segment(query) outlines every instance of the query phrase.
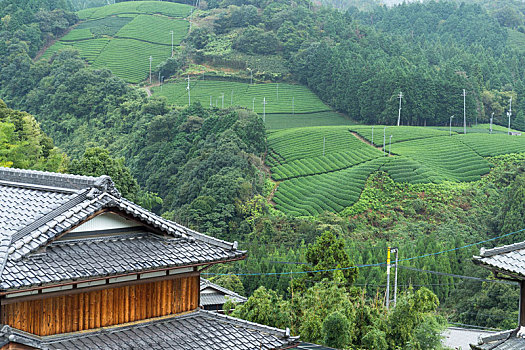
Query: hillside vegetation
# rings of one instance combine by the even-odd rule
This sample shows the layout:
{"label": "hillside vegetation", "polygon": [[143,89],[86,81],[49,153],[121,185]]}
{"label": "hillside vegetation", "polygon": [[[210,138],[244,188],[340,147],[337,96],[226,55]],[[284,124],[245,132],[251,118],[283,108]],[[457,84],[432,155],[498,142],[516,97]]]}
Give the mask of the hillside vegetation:
{"label": "hillside vegetation", "polygon": [[0,167],[7,167],[51,171],[64,171],[67,165],[67,159],[64,154],[53,145],[53,140],[43,133],[33,116],[29,114],[7,108],[5,102],[0,99]]}
{"label": "hillside vegetation", "polygon": [[386,172],[395,182],[412,184],[423,183],[468,182],[479,180],[490,171],[490,163],[483,157],[525,152],[525,138],[520,136],[512,136],[501,134],[472,133],[474,129],[469,129],[466,135],[430,128],[417,127],[352,126],[314,127],[282,130],[270,132],[268,138],[268,152],[265,163],[271,167],[272,179],[278,182],[273,200],[276,204],[276,208],[290,215],[319,215],[326,211],[339,213],[357,201],[364,187],[364,182],[374,172],[380,170]]}
{"label": "hillside vegetation", "polygon": [[[509,46],[508,27],[480,5],[435,2],[341,12],[314,6],[309,1],[208,1],[193,15],[192,29],[174,56],[153,67],[155,80],[159,73],[182,89],[179,107],[160,95],[160,85],[152,97],[109,71],[112,54],[98,67],[94,63],[110,45],[120,45],[113,55],[125,57],[139,39],[115,38],[116,34],[140,16],[170,18],[162,13],[123,13],[104,17],[107,8],[89,10],[93,17],[82,21],[59,1],[6,0],[0,2],[0,95],[9,107],[28,111],[73,160],[71,170],[95,174],[111,171],[134,189],[139,183],[147,193],[134,198],[158,213],[204,233],[239,243],[251,253],[246,261],[206,270],[211,273],[228,274],[222,281],[234,280],[255,297],[249,305],[258,306],[257,301],[274,300],[276,308],[267,324],[289,326],[306,340],[326,343],[321,331],[324,321],[342,317],[326,315],[344,309],[352,332],[347,347],[368,349],[398,349],[425,348],[417,336],[436,335],[440,326],[414,323],[407,327],[400,316],[409,314],[414,289],[431,288],[441,303],[438,311],[451,321],[482,326],[514,328],[519,291],[513,286],[428,273],[427,270],[486,278],[490,273],[470,264],[471,256],[479,252],[476,242],[489,240],[522,228],[523,175],[522,137],[505,136],[509,98],[513,99],[512,129],[523,129],[524,58]],[[220,85],[211,91],[213,108],[209,107],[209,95],[187,107],[184,79],[189,73],[193,84],[201,71],[214,72],[217,77],[247,84],[250,74],[252,68],[256,89],[269,85],[269,100],[285,83],[316,95],[319,99],[304,98],[304,106],[321,103],[334,109],[303,114],[276,110],[263,119],[249,110],[253,98],[244,101],[245,108],[229,107],[228,92]],[[387,246],[399,246],[404,269],[399,270],[399,291],[406,295],[404,307],[388,313],[382,306],[386,277],[385,261]],[[70,48],[36,61],[37,52],[56,39]],[[331,269],[338,265],[366,264],[350,273],[304,273],[310,269]],[[482,243],[487,247],[521,241],[525,236],[516,234]],[[149,44],[171,56],[170,44],[161,33]],[[462,134],[463,89],[466,89],[467,136]],[[401,127],[396,128],[399,91],[403,91]],[[493,112],[498,128],[489,136],[487,124]],[[142,69],[133,79],[147,80],[149,67]],[[437,300],[423,289],[423,294],[436,310]],[[149,62],[137,53],[136,67]],[[338,249],[319,249],[328,241]],[[450,115],[454,115],[452,133],[449,137]],[[261,285],[273,291],[255,293]],[[348,114],[354,119],[346,119],[332,110]],[[282,109],[291,105],[279,97]],[[93,41],[93,49],[81,45]],[[250,318],[250,310],[240,316]]]}
{"label": "hillside vegetation", "polygon": [[69,48],[78,50],[81,57],[95,68],[109,68],[112,73],[130,83],[139,83],[148,77],[151,56],[151,62],[153,69],[172,55],[171,47],[172,37],[169,32],[173,31],[173,43],[177,51],[182,39],[186,37],[190,23],[183,19],[190,14],[192,7],[188,5],[167,2],[149,1],[119,2],[112,5],[79,11],[78,15],[82,22],[75,27],[47,50],[41,58],[48,59],[56,52],[62,49]]}

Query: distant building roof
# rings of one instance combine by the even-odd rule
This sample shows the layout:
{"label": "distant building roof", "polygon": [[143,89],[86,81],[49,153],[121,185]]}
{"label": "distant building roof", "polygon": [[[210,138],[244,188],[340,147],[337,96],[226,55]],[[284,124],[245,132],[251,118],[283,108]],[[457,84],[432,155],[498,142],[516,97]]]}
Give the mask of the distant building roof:
{"label": "distant building roof", "polygon": [[200,299],[200,303],[202,306],[215,305],[221,305],[225,304],[228,299],[236,303],[244,303],[248,299],[228,289],[218,285],[208,280],[201,277],[200,282],[200,288],[201,294]]}
{"label": "distant building roof", "polygon": [[497,333],[493,335],[482,338],[479,344],[471,344],[471,349],[476,350],[521,350],[525,349],[525,339],[517,336],[518,329]]}
{"label": "distant building roof", "polygon": [[40,337],[21,332],[8,326],[4,326],[0,331],[0,347],[10,342],[24,345],[40,349],[60,349],[77,350],[84,349],[97,350],[124,349],[145,350],[166,349],[189,350],[208,350],[283,349],[293,347],[298,344],[298,337],[291,337],[282,330],[202,310],[198,310],[185,315],[164,317],[143,322],[103,328],[91,331]]}
{"label": "distant building roof", "polygon": [[[494,273],[506,275],[515,280],[525,280],[525,241],[513,244],[489,249],[481,248],[479,256],[474,256],[473,261],[477,264],[481,265],[493,271]],[[475,350],[521,350],[525,349],[525,339],[519,333],[519,329],[515,329],[494,334],[483,338],[476,344],[471,344],[471,348]]]}
{"label": "distant building roof", "polygon": [[490,249],[481,248],[479,256],[474,256],[473,261],[477,264],[482,265],[496,272],[500,273],[519,279],[525,279],[525,241],[522,242]]}
{"label": "distant building roof", "polygon": [[469,329],[457,327],[448,327],[443,333],[442,344],[448,348],[457,349],[461,348],[461,349],[465,350],[470,348],[470,344],[476,344],[480,338],[495,334],[496,332],[492,331],[488,331],[479,329]]}
{"label": "distant building roof", "polygon": [[[0,168],[0,290],[8,290],[47,285],[54,283],[151,270],[203,264],[245,258],[245,252],[238,250],[237,245],[198,233],[146,210],[122,197],[108,176],[93,177],[4,168]],[[141,224],[142,231],[120,237],[99,237],[62,241],[56,239],[88,220],[106,211],[117,213]]]}

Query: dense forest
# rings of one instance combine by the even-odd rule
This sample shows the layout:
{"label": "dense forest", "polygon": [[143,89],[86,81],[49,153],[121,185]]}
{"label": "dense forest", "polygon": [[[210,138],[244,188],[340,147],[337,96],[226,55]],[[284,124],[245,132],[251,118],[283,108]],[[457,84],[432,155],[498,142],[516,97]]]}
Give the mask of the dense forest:
{"label": "dense forest", "polygon": [[[292,329],[304,339],[344,347],[391,349],[410,344],[410,349],[432,348],[440,340],[434,337],[444,325],[436,310],[450,321],[486,327],[512,327],[517,316],[517,287],[491,281],[488,273],[470,263],[479,246],[455,250],[467,244],[521,229],[524,181],[523,154],[490,158],[492,171],[479,182],[411,185],[394,183],[386,173],[376,173],[369,178],[359,201],[340,215],[328,213],[315,217],[288,217],[274,209],[266,199],[273,187],[263,161],[267,150],[265,127],[258,115],[241,108],[205,108],[197,103],[185,108],[169,106],[164,98],[149,98],[145,91],[129,85],[106,69],[91,69],[75,50],[63,50],[47,60],[38,60],[40,52],[79,20],[72,10],[99,4],[92,2],[5,0],[0,3],[0,99],[0,165],[93,175],[112,174],[122,194],[164,216],[216,237],[238,241],[251,252],[248,260],[210,271],[220,283],[253,296],[235,315],[258,322]],[[326,104],[360,122],[374,124],[394,124],[397,117],[397,93],[403,91],[403,125],[447,125],[450,115],[463,113],[462,89],[467,89],[468,123],[486,122],[494,112],[496,122],[505,126],[509,98],[513,98],[512,127],[525,130],[525,57],[511,39],[524,29],[523,2],[436,2],[406,4],[390,8],[372,5],[342,11],[316,6],[308,1],[209,0],[195,13],[196,23],[179,55],[154,68],[165,76],[183,74],[194,63],[238,70],[234,78],[247,79],[246,67],[252,67],[256,81],[282,81],[306,83]],[[402,257],[413,257],[433,251],[452,250],[443,254],[407,262],[400,273],[400,305],[389,315],[381,305],[386,275],[383,265],[366,267],[347,273],[290,275],[284,273],[334,268],[340,260],[347,266],[372,264],[385,261],[387,246],[398,246]],[[481,278],[469,280],[424,272],[429,270]],[[524,239],[516,235],[489,244],[499,245]],[[322,244],[330,246],[330,253],[317,260]],[[340,343],[328,336],[335,331],[345,334]],[[268,319],[257,318],[261,313],[274,316]],[[315,307],[321,299],[328,307]],[[241,277],[226,274],[255,273]]]}

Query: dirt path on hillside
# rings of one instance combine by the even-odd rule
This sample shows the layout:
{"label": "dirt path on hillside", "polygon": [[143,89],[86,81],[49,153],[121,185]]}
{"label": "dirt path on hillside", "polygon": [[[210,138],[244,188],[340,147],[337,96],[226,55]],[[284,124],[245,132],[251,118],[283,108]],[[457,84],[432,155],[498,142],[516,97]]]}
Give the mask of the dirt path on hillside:
{"label": "dirt path on hillside", "polygon": [[149,85],[144,86],[143,88],[146,92],[148,97],[151,97],[152,95],[151,88],[154,87],[160,86],[160,83],[158,82],[156,82]]}
{"label": "dirt path on hillside", "polygon": [[273,200],[273,198],[279,186],[279,183],[281,182],[275,182],[272,179],[272,182],[274,182],[274,188],[272,190],[267,200],[270,205],[275,206],[276,204]]}
{"label": "dirt path on hillside", "polygon": [[[369,141],[362,137],[362,136],[355,132],[351,131],[351,134],[361,141],[367,144],[368,145],[373,147],[381,151],[383,151],[383,148],[380,146],[376,146]],[[395,156],[392,154],[388,155],[391,156]]]}
{"label": "dirt path on hillside", "polygon": [[33,61],[34,62],[38,61],[40,57],[44,54],[47,49],[53,45],[63,37],[66,35],[73,29],[78,25],[76,23],[76,25],[69,27],[60,38],[56,38],[47,43],[43,48],[38,51]]}

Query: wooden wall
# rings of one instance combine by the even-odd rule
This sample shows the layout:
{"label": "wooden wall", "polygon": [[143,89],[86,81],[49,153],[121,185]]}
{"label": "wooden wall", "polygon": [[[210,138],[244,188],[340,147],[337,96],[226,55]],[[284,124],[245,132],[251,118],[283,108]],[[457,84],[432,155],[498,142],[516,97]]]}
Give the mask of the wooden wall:
{"label": "wooden wall", "polygon": [[16,302],[2,306],[2,317],[3,323],[24,331],[42,336],[79,331],[136,321],[161,316],[189,311],[198,308],[199,288],[199,276],[195,275],[154,282],[129,285],[104,289],[85,292],[79,292],[72,294],[48,297],[42,299]]}

